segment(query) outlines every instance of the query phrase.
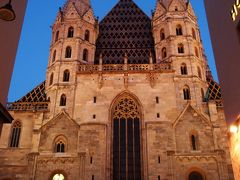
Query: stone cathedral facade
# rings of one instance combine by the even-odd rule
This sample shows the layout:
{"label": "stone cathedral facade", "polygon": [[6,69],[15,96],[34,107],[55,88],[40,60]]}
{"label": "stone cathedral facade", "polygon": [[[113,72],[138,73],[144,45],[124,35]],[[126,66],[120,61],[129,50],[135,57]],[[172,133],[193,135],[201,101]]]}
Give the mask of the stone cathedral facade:
{"label": "stone cathedral facade", "polygon": [[213,80],[204,55],[197,19],[190,3],[183,0],[173,0],[157,1],[155,10],[150,18],[131,0],[120,0],[100,23],[94,16],[89,0],[68,0],[62,9],[60,9],[52,28],[52,39],[48,66],[46,73],[46,81],[41,84],[18,101],[8,104],[8,110],[14,118],[12,124],[4,124],[0,141],[0,180],[131,180],[233,180],[233,175],[227,140],[227,127],[225,121],[219,85]]}

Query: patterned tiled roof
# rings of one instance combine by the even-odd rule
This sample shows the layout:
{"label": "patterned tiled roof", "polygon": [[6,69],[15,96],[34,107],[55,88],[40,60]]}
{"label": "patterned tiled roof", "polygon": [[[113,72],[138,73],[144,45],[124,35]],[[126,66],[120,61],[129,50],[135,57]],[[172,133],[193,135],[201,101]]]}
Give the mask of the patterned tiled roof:
{"label": "patterned tiled roof", "polygon": [[207,79],[209,86],[207,93],[207,99],[210,100],[221,100],[222,98],[221,92],[220,85],[211,78],[207,78]]}
{"label": "patterned tiled roof", "polygon": [[15,102],[46,102],[47,100],[46,101],[45,86],[45,81],[43,82],[39,85],[33,89],[33,90],[28,93],[23,97],[17,101]]}

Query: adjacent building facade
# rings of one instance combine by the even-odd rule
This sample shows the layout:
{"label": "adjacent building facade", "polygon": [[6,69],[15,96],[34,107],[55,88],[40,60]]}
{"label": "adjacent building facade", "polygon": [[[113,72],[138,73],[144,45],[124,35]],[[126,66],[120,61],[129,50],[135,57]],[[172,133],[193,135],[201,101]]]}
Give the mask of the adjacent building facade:
{"label": "adjacent building facade", "polygon": [[[239,130],[240,106],[240,85],[238,77],[239,77],[240,55],[240,18],[239,14],[240,10],[240,5],[238,0],[227,0],[229,1],[219,0],[217,3],[212,1],[205,0],[205,4],[209,25],[216,63],[220,82],[222,89],[226,119],[229,123],[229,125],[235,125]],[[239,169],[240,165],[240,139],[239,132],[234,132],[229,137],[235,177],[236,179],[240,179],[240,173]]]}
{"label": "adjacent building facade", "polygon": [[29,179],[42,180],[51,179],[88,180],[122,180],[126,179],[141,180],[179,179],[197,180],[228,180],[233,179],[232,165],[227,142],[227,128],[218,84],[212,79],[204,53],[196,17],[190,3],[180,0],[173,0],[157,1],[155,12],[150,19],[132,0],[120,0],[100,23],[94,16],[89,0],[68,0],[65,5],[59,12],[52,28],[52,39],[48,66],[45,81],[21,99],[7,106],[14,119],[11,125],[5,124],[0,141],[0,179]]}
{"label": "adjacent building facade", "polygon": [[[6,105],[9,88],[16,54],[21,31],[24,17],[27,4],[27,0],[22,0],[20,1],[16,1],[12,2],[13,7],[16,14],[17,15],[15,20],[11,22],[7,22],[0,19],[0,50],[1,48],[0,55],[0,135],[1,133],[3,123],[11,123],[12,119],[11,115],[9,114],[5,108]],[[4,1],[0,2],[0,7],[4,6],[7,2],[8,1]]]}

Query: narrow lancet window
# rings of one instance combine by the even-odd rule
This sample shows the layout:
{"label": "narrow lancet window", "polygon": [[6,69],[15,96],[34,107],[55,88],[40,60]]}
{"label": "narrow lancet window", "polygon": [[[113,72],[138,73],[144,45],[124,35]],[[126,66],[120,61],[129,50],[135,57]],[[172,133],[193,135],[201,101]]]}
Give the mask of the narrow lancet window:
{"label": "narrow lancet window", "polygon": [[16,123],[15,121],[12,127],[12,131],[11,138],[10,147],[19,147],[19,143],[21,131],[21,128],[22,126],[20,121],[16,121]]}

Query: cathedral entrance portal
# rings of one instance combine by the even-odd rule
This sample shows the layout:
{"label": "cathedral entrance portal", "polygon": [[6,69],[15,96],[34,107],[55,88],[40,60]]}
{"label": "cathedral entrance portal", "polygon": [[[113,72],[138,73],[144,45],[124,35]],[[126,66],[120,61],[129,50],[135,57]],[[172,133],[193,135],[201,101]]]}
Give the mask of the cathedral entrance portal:
{"label": "cathedral entrance portal", "polygon": [[112,110],[113,130],[113,157],[112,161],[113,171],[113,180],[141,180],[141,139],[140,124],[141,117],[140,108],[136,100],[135,100],[130,96],[128,94],[124,94],[124,95],[117,99],[114,105]]}

